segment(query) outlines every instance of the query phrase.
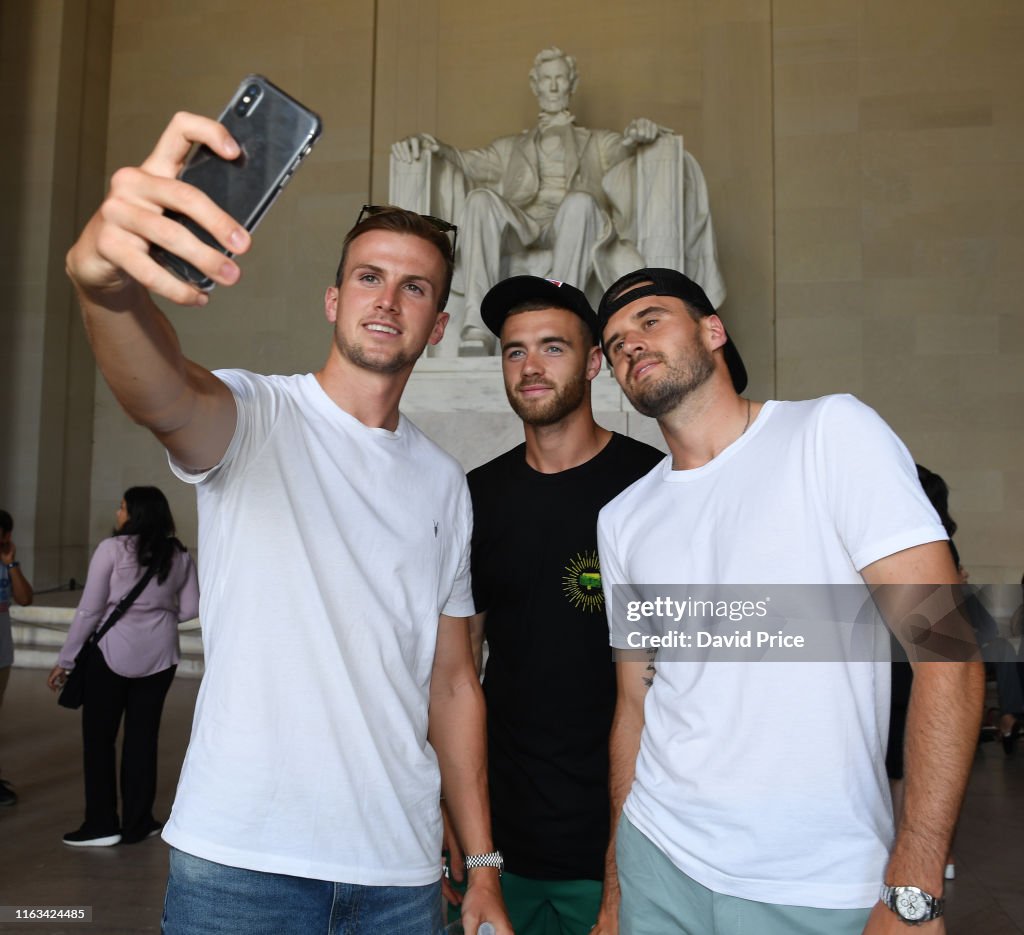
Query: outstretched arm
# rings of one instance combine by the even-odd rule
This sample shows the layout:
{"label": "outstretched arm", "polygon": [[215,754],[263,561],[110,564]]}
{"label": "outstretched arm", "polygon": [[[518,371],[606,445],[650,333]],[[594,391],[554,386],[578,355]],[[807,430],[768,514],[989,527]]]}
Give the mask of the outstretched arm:
{"label": "outstretched arm", "polygon": [[[884,881],[891,885],[913,885],[935,896],[942,895],[944,866],[963,798],[978,737],[983,701],[984,671],[981,661],[922,661],[919,654],[920,638],[910,631],[928,621],[956,640],[955,627],[969,640],[970,626],[953,608],[954,588],[960,580],[945,540],[903,550],[864,568],[861,576],[875,588],[876,601],[888,625],[907,650],[913,666],[914,678],[906,726],[904,807]],[[906,932],[907,926],[880,902],[873,910],[865,933]],[[921,933],[946,931],[941,917],[918,928]]]}
{"label": "outstretched arm", "polygon": [[[468,619],[441,615],[430,688],[429,737],[438,757],[442,792],[463,851],[469,854],[491,853],[494,849],[490,823],[485,732],[486,722],[484,700],[471,649]],[[462,919],[467,932],[473,932],[482,921],[492,922],[498,935],[512,935],[512,928],[506,915],[496,868],[476,868],[469,872],[468,887],[462,903]]]}
{"label": "outstretched arm", "polygon": [[424,153],[432,153],[444,160],[460,172],[473,185],[494,186],[500,181],[505,170],[511,138],[503,138],[478,149],[460,150],[439,140],[427,133],[418,133],[392,144],[391,151],[392,157],[401,162],[410,163],[418,161]]}
{"label": "outstretched arm", "polygon": [[592,935],[617,935],[620,895],[615,853],[617,827],[625,801],[632,786],[644,722],[644,701],[655,676],[654,662],[655,652],[627,653],[620,650],[617,654],[617,702],[611,730],[609,750],[610,768],[609,782],[610,800],[610,839],[606,854],[604,884],[600,913]]}
{"label": "outstretched arm", "polygon": [[434,154],[462,170],[468,177],[474,177],[460,151],[427,133],[418,133],[392,144],[391,150],[392,156],[400,162],[409,163],[418,161],[424,153],[430,153]]}
{"label": "outstretched arm", "polygon": [[163,215],[170,208],[193,219],[235,254],[245,252],[251,243],[247,232],[199,190],[176,179],[194,143],[202,143],[227,160],[238,156],[238,146],[221,124],[203,117],[179,112],[171,121],[151,154],[140,167],[120,169],[114,174],[108,196],[67,255],[67,270],[79,296],[86,330],[100,369],[128,416],[152,431],[181,465],[197,470],[215,465],[224,453],[235,429],[235,405],[229,390],[207,370],[184,357],[172,326],[152,301],[151,293],[181,305],[205,307],[209,296],[172,275],[149,255],[150,244],[157,244],[184,258],[223,286],[238,282],[240,268],[231,260],[199,240],[181,224]]}

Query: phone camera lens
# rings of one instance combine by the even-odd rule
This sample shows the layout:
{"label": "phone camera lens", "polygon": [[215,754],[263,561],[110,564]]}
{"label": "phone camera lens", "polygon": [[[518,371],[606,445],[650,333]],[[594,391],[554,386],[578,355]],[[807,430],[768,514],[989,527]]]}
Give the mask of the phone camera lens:
{"label": "phone camera lens", "polygon": [[240,116],[246,116],[253,110],[261,95],[261,88],[254,84],[247,87],[243,93],[234,111]]}

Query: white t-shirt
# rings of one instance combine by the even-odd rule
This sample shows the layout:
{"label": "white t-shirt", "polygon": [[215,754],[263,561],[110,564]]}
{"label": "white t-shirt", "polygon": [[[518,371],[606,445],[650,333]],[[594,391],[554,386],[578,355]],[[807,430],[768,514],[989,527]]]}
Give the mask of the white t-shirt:
{"label": "white t-shirt", "polygon": [[[757,901],[824,908],[863,908],[875,904],[894,831],[884,761],[889,706],[889,665],[872,662],[655,662],[657,672],[645,702],[645,722],[633,786],[623,811],[685,873],[716,892]],[[873,410],[847,395],[800,402],[767,402],[749,430],[709,463],[697,469],[673,472],[669,458],[607,505],[599,516],[599,549],[608,608],[615,584],[857,584],[861,568],[894,552],[947,537],[917,478],[914,464],[905,447]]]}
{"label": "white t-shirt", "polygon": [[173,847],[230,866],[361,885],[426,885],[440,878],[439,766],[427,739],[428,692],[440,613],[465,617],[473,612],[469,573],[471,506],[461,467],[402,416],[396,432],[367,427],[332,403],[313,375],[264,377],[241,371],[219,371],[238,403],[237,429],[221,464],[198,476],[171,464],[181,479],[197,484],[202,627],[206,668],[174,807],[163,836]]}

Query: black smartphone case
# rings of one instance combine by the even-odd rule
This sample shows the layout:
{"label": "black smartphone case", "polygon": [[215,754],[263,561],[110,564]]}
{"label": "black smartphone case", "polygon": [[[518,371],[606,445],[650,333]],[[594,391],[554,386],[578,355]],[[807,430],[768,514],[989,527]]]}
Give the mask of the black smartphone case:
{"label": "black smartphone case", "polygon": [[[242,154],[232,162],[222,159],[205,146],[196,147],[178,178],[200,189],[249,231],[255,228],[321,134],[321,119],[262,76],[250,75],[241,84],[219,119],[241,147]],[[150,250],[155,259],[180,278],[207,292],[215,284],[189,263],[162,248],[155,246]],[[230,252],[194,221],[168,210],[166,215],[179,221],[203,241],[228,256]]]}

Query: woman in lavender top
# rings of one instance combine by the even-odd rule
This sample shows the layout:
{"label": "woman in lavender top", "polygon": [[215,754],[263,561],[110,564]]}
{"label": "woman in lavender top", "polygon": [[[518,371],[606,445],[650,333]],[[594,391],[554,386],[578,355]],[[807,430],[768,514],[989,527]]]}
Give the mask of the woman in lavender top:
{"label": "woman in lavender top", "polygon": [[[199,595],[196,569],[187,551],[174,534],[174,523],[165,495],[156,487],[129,487],[119,507],[114,535],[100,543],[91,560],[85,590],[55,667],[48,676],[48,686],[58,691],[87,637],[102,624],[121,599],[127,595],[151,565],[156,572],[124,615],[109,629],[89,663],[82,714],[85,794],[85,820],[79,829],[63,836],[64,843],[73,846],[100,846],[138,842],[158,832],[162,826],[152,814],[156,788],[158,730],[164,701],[179,660],[177,623],[198,615]],[[119,822],[117,797],[116,738],[123,716],[124,732],[120,770],[121,815]]]}

